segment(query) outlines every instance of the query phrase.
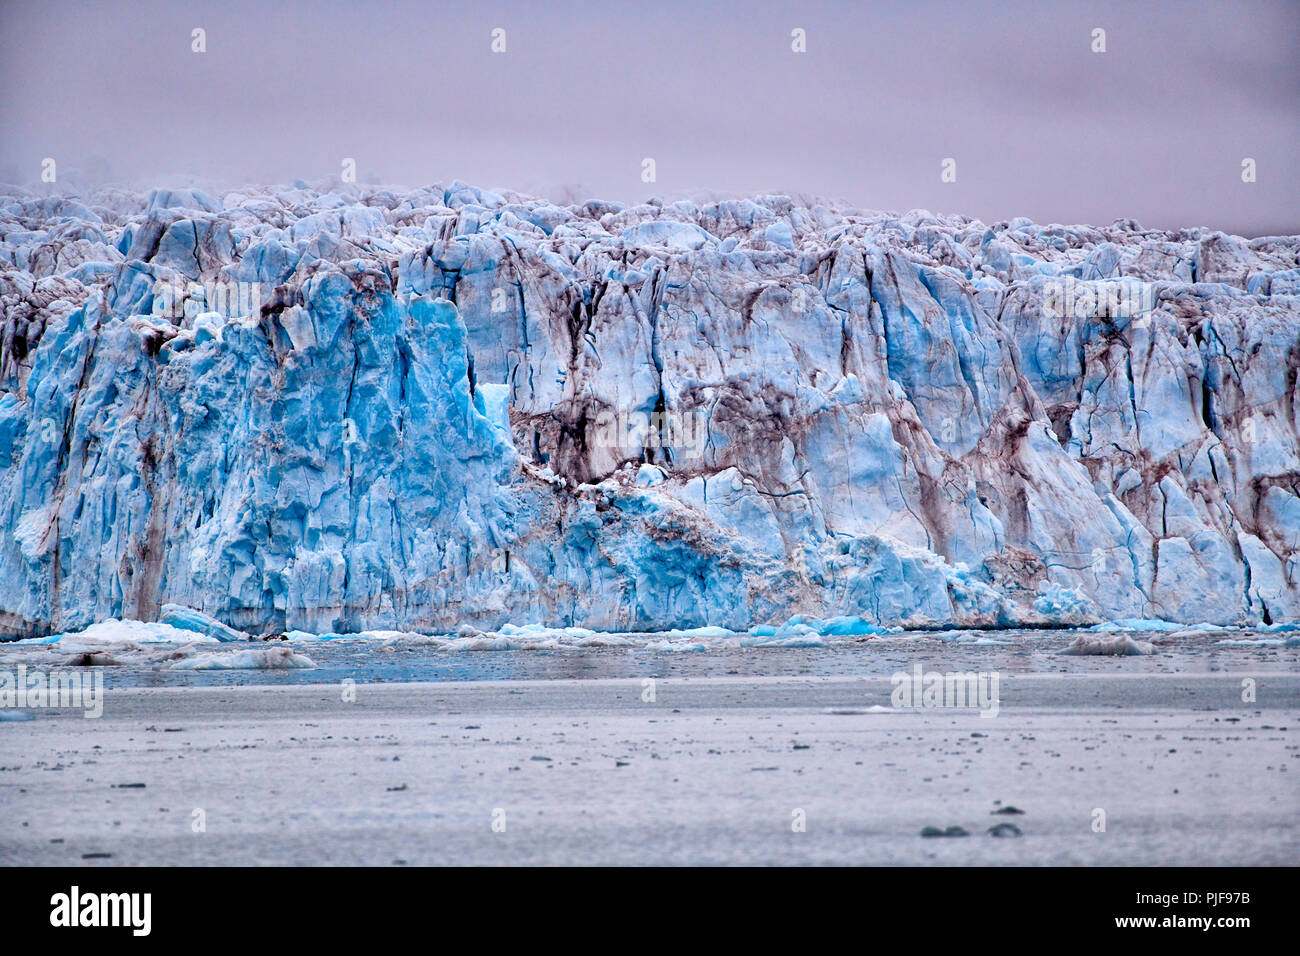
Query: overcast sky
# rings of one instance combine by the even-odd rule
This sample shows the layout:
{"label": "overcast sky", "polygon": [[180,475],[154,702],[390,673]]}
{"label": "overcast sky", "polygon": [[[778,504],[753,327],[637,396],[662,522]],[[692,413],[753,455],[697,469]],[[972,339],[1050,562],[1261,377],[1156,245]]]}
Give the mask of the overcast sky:
{"label": "overcast sky", "polygon": [[[1300,2],[897,2],[457,2],[150,2],[0,2],[0,180],[37,181],[43,157],[55,157],[65,185],[71,172],[141,185],[176,184],[189,175],[232,184],[338,176],[343,157],[356,159],[358,180],[412,185],[453,180],[561,197],[618,199],[781,192],[839,198],[865,208],[971,214],[990,222],[1025,214],[1038,222],[1103,223],[1126,217],[1154,227],[1204,225],[1249,235],[1300,231]],[[956,159],[956,183],[940,182],[943,159]],[[206,53],[192,53],[191,30],[206,30]],[[1256,160],[1257,182],[1242,183],[1242,159]],[[505,29],[506,53],[493,54],[491,30]],[[1106,53],[1092,53],[1092,30],[1105,29]],[[806,54],[791,50],[794,28],[806,30]],[[645,157],[655,159],[657,182],[641,182]]]}

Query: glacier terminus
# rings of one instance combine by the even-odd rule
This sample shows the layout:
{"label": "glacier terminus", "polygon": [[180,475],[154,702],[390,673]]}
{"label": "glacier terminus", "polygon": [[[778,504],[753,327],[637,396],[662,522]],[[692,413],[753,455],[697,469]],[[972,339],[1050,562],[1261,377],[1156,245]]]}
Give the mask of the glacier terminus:
{"label": "glacier terminus", "polygon": [[99,189],[61,197],[6,187],[0,203],[0,638],[40,637],[114,618],[156,621],[167,604],[248,633],[388,629],[436,633],[528,623],[624,632],[707,626],[741,630],[803,616],[907,627],[1074,625],[1135,618],[1255,626],[1300,621],[1300,471],[1297,376],[1300,365],[1300,236],[1245,239],[1206,229],[1146,230],[1130,220],[1099,227],[980,222],[963,216],[871,213],[774,194],[728,201],[558,204],[456,182],[409,190],[302,182],[234,191]]}

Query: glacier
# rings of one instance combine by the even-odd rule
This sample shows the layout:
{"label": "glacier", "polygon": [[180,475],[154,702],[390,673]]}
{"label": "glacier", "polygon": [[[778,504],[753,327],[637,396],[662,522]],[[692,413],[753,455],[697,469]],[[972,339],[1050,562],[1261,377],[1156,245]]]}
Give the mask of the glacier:
{"label": "glacier", "polygon": [[289,186],[218,190],[102,188],[65,196],[0,185],[0,639],[40,637],[115,619],[168,622],[209,640],[243,633],[498,630],[513,624],[633,632],[712,627],[799,641],[799,620],[845,620],[855,629],[1087,625],[1132,619],[1252,627],[1300,620],[1300,443],[1296,425],[1300,337],[1300,236],[1246,239],[1203,228],[1148,230],[1129,220],[1098,227],[875,212],[773,194],[742,200],[565,204],[457,183],[410,189],[298,181]]}

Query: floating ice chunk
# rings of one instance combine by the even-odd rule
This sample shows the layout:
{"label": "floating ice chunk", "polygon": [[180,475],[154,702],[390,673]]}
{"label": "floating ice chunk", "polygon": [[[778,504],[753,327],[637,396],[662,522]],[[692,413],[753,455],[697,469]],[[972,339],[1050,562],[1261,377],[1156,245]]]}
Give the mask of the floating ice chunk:
{"label": "floating ice chunk", "polygon": [[629,637],[614,633],[594,632],[588,637],[579,637],[567,639],[563,642],[566,646],[583,647],[609,647],[634,646],[637,642]]}
{"label": "floating ice chunk", "polygon": [[863,618],[854,616],[840,616],[825,620],[818,629],[821,634],[827,636],[872,636],[888,633],[886,629],[867,621]]}
{"label": "floating ice chunk", "polygon": [[1300,647],[1300,635],[1287,638],[1231,639],[1222,639],[1215,643],[1221,646],[1237,646],[1250,647],[1269,646]]}
{"label": "floating ice chunk", "polygon": [[826,646],[827,642],[822,636],[810,631],[804,634],[785,636],[750,636],[741,638],[740,645],[747,647],[782,648],[821,647]]}
{"label": "floating ice chunk", "polygon": [[1126,634],[1120,634],[1112,637],[1102,637],[1087,635],[1081,635],[1059,653],[1066,655],[1083,656],[1093,655],[1104,656],[1129,656],[1148,655],[1154,653],[1154,646],[1148,642],[1136,640]]}
{"label": "floating ice chunk", "polygon": [[429,647],[436,649],[445,649],[449,646],[451,639],[443,635],[426,635],[410,632],[398,632],[376,631],[370,633],[381,635],[390,634],[394,636],[383,638],[384,642],[389,645],[396,643],[418,646]]}
{"label": "floating ice chunk", "polygon": [[[785,639],[799,638],[820,639],[823,622],[818,618],[797,614],[788,619],[785,623],[771,631],[770,636]],[[756,629],[751,629],[750,634],[754,636],[766,636],[756,634]],[[775,646],[769,642],[765,642],[767,646]],[[821,646],[818,644],[810,646]]]}
{"label": "floating ice chunk", "polygon": [[344,639],[364,639],[364,635],[360,633],[338,633],[332,632],[316,633],[297,630],[289,630],[284,636],[286,641],[293,643],[313,643]]}
{"label": "floating ice chunk", "polygon": [[1187,625],[1162,620],[1146,619],[1121,619],[1100,624],[1090,628],[1096,632],[1133,631],[1148,632],[1168,632],[1179,631],[1188,629]]}
{"label": "floating ice chunk", "polygon": [[650,642],[645,645],[646,650],[654,652],[666,653],[689,652],[706,652],[709,648],[702,642],[661,640],[656,642]]}
{"label": "floating ice chunk", "polygon": [[120,666],[122,663],[106,652],[84,651],[75,654],[66,661],[67,666],[95,667],[112,666]]}
{"label": "floating ice chunk", "polygon": [[955,643],[974,646],[999,646],[1008,645],[1014,642],[980,633],[962,632],[956,632],[951,639]]}
{"label": "floating ice chunk", "polygon": [[106,644],[153,644],[218,643],[218,639],[164,623],[109,619],[96,623],[81,631],[69,632],[37,641],[43,643],[63,642],[89,645]]}
{"label": "floating ice chunk", "polygon": [[249,635],[245,632],[234,629],[200,611],[174,604],[164,604],[161,609],[160,622],[175,628],[208,636],[223,642],[246,641]]}
{"label": "floating ice chunk", "polygon": [[593,637],[598,633],[587,628],[572,627],[554,628],[538,623],[522,625],[507,624],[502,626],[497,633],[507,636],[519,636],[534,639],[554,639],[569,638],[584,639]]}
{"label": "floating ice chunk", "polygon": [[445,642],[444,649],[456,651],[505,651],[535,649],[546,641],[533,638],[525,638],[496,634],[485,634],[483,635],[450,638]]}
{"label": "floating ice chunk", "polygon": [[205,653],[178,661],[171,665],[173,669],[190,670],[265,669],[297,669],[316,668],[316,664],[311,658],[285,646],[262,649]]}
{"label": "floating ice chunk", "polygon": [[430,635],[415,632],[396,630],[368,630],[352,636],[366,640],[388,642],[417,642],[426,643],[432,640],[441,640]]}
{"label": "floating ice chunk", "polygon": [[696,639],[725,638],[735,636],[734,632],[722,627],[707,625],[693,628],[675,629],[659,632],[662,637],[672,639],[684,638],[689,639]]}

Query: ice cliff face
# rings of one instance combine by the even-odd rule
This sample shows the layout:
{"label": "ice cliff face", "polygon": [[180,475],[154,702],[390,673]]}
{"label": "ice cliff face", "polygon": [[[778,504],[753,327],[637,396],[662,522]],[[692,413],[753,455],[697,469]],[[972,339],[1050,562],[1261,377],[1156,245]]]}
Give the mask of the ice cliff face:
{"label": "ice cliff face", "polygon": [[1212,232],[980,223],[963,217],[864,215],[778,196],[705,204],[559,206],[455,183],[404,194],[353,187],[260,189],[213,198],[194,190],[42,198],[9,188],[0,198],[0,636],[32,635],[118,616],[155,620],[163,602],[198,608],[242,630],[447,629],[528,621],[627,630],[710,624],[738,628],[800,614],[862,616],[881,623],[1004,624],[1145,617],[1227,624],[1300,618],[1300,477],[1296,383],[1300,360],[1300,236],[1247,240]]}

